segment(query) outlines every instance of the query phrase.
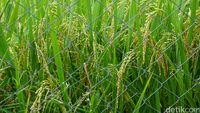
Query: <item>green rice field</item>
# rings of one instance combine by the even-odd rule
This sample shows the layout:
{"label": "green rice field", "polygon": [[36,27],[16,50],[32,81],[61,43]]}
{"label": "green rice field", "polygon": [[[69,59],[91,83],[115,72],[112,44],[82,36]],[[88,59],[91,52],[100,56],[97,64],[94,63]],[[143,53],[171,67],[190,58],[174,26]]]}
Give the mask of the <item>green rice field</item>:
{"label": "green rice field", "polygon": [[1,0],[0,3],[0,113],[180,113],[169,108],[179,107],[184,108],[196,108],[196,110],[191,111],[185,109],[185,113],[200,113],[200,0]]}

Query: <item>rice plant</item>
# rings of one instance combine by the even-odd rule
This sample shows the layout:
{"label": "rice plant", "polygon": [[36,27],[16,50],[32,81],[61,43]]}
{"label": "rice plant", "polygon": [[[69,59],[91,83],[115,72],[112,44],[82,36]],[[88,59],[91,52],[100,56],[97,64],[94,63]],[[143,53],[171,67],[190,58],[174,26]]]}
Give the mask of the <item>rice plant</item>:
{"label": "rice plant", "polygon": [[179,107],[186,108],[199,108],[200,104],[200,59],[200,0],[31,0],[1,0],[0,5],[0,106],[0,113],[30,113],[87,113],[144,113],[148,112],[153,113],[170,112],[166,109]]}

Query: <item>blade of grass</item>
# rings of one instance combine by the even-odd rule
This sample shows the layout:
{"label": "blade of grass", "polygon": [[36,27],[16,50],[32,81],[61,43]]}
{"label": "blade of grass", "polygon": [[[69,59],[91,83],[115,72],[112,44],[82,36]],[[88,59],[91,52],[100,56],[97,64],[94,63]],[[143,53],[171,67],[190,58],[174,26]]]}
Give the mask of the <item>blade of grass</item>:
{"label": "blade of grass", "polygon": [[10,8],[11,10],[10,6],[11,8],[10,0],[8,0],[6,3],[6,4],[2,11],[0,15],[0,21],[2,19],[3,15],[4,13],[5,15],[5,19],[6,21],[9,20],[10,14]]}
{"label": "blade of grass", "polygon": [[[28,33],[29,37],[29,43],[31,48],[30,51],[29,55],[30,53],[30,64],[33,71],[35,71],[37,67],[37,55],[36,48],[34,43],[34,39],[33,28],[32,29],[33,23],[33,19],[30,15],[30,17],[28,21],[28,25],[29,35]],[[29,0],[28,2],[27,0],[27,4],[30,9],[31,6],[29,5],[31,5]],[[32,12],[31,10],[30,12]]]}
{"label": "blade of grass", "polygon": [[[53,52],[56,57],[55,58],[55,63],[57,68],[56,69],[57,74],[58,76],[59,82],[60,84],[64,83],[65,79],[64,74],[63,65],[60,53],[59,54],[60,50],[59,45],[57,37],[57,33],[54,31],[52,31],[51,34],[52,44]],[[68,102],[68,93],[66,88],[65,85],[62,85],[61,89],[62,93],[62,96],[64,100],[65,104],[68,104],[69,100]]]}
{"label": "blade of grass", "polygon": [[139,109],[142,103],[142,101],[145,95],[147,88],[149,85],[153,74],[151,74],[145,85],[145,86],[141,94],[137,103],[133,112],[134,113],[139,113]]}
{"label": "blade of grass", "polygon": [[94,51],[94,45],[93,47],[94,41],[93,43],[94,40],[93,33],[92,29],[93,31],[93,24],[92,19],[93,21],[91,6],[92,8],[92,4],[91,0],[86,0],[86,4],[84,5],[88,6],[86,8],[86,15],[88,22],[88,28],[90,36],[89,40],[90,44],[90,47],[93,48]]}
{"label": "blade of grass", "polygon": [[[94,1],[93,7],[92,10],[93,24],[95,31],[99,32],[102,26],[100,25],[102,25],[102,21],[103,15],[102,15],[104,12],[103,13],[106,2],[106,0],[102,0],[100,1]],[[97,42],[101,44],[103,43],[103,40],[101,36],[98,36],[98,33],[97,35],[98,39],[97,37]]]}
{"label": "blade of grass", "polygon": [[193,26],[191,27],[190,27],[188,35],[188,40],[189,46],[191,45],[193,38],[193,34],[194,36],[193,31],[194,27],[193,23],[195,22],[196,16],[196,12],[197,8],[198,0],[190,0],[190,7],[191,11],[190,24]]}
{"label": "blade of grass", "polygon": [[[175,27],[175,32],[181,37],[177,37],[178,39],[176,43],[176,55],[178,67],[180,65],[182,65],[183,66],[177,68],[181,68],[183,71],[184,72],[179,71],[177,74],[176,78],[178,83],[180,87],[180,94],[183,94],[187,89],[191,87],[191,77],[190,75],[188,62],[184,62],[187,60],[186,53],[184,52],[186,52],[183,40],[183,37],[180,35],[183,31],[183,16],[179,16],[179,11],[176,11],[174,15],[174,19],[173,23]],[[191,101],[192,95],[190,91],[186,96],[186,98],[191,105],[194,106],[195,106],[194,102],[193,101],[192,99]],[[183,11],[184,7],[182,2],[181,1],[177,1],[177,4],[181,6],[181,10]],[[182,97],[181,105],[184,105],[184,100]],[[183,62],[183,65],[182,64]],[[185,83],[187,84],[184,84]]]}
{"label": "blade of grass", "polygon": [[116,38],[118,33],[117,34],[118,30],[118,0],[113,0],[113,4],[114,16],[114,30],[113,39],[114,41],[112,47],[113,45],[113,58],[112,56],[113,60],[113,64],[117,64],[117,55],[116,51],[118,43],[118,42],[119,41],[114,39]]}
{"label": "blade of grass", "polygon": [[9,35],[10,37],[15,30],[16,30],[16,26],[14,25],[16,25],[16,21],[18,18],[19,9],[20,7],[19,8],[20,0],[18,0],[14,2],[15,4],[14,3],[14,8],[11,16],[9,22],[10,27],[8,28],[10,28],[9,32],[10,31]]}
{"label": "blade of grass", "polygon": [[[112,53],[112,62],[115,66],[117,63],[117,54],[116,50],[118,45],[118,40],[115,40],[116,36],[117,38],[118,26],[118,2],[120,1],[116,0],[112,0],[113,4],[114,18],[113,17],[114,21],[114,32],[113,37],[111,37],[114,41],[111,47],[111,48],[113,51],[113,53],[110,49],[109,53]],[[116,85],[112,85],[112,92],[113,90],[112,95],[113,100],[115,98],[119,99],[118,98],[117,96],[117,92],[116,89],[117,91],[117,87]],[[116,103],[114,107],[113,105],[113,113],[116,113],[118,109],[118,101],[116,100],[112,103]],[[115,83],[117,83],[117,76],[113,76],[112,82]]]}
{"label": "blade of grass", "polygon": [[133,33],[133,27],[136,27],[134,26],[135,20],[136,17],[133,17],[137,15],[136,3],[135,0],[131,0],[130,3],[131,4],[129,8],[129,13],[128,24],[130,27],[130,29],[128,29],[128,39],[126,45],[126,51],[129,51],[130,50],[130,46],[133,39],[132,40],[133,36],[132,37]]}
{"label": "blade of grass", "polygon": [[5,36],[4,38],[4,34],[1,23],[0,26],[0,35],[1,39],[0,44],[0,57],[3,57],[3,55],[5,59],[9,61],[10,61],[11,64],[11,56],[9,51],[9,47],[7,43]]}

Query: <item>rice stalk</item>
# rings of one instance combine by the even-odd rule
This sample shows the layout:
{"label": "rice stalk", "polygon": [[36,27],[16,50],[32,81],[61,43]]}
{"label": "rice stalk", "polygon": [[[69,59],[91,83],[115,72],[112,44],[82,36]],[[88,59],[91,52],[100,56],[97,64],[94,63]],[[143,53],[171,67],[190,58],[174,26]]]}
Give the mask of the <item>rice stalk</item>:
{"label": "rice stalk", "polygon": [[116,103],[115,106],[116,104],[116,109],[118,109],[120,94],[120,93],[122,89],[123,85],[122,84],[123,76],[125,73],[127,65],[132,61],[130,60],[134,60],[133,59],[134,52],[130,51],[131,52],[128,52],[126,57],[124,58],[120,67],[117,73],[117,85],[116,83],[117,89]]}

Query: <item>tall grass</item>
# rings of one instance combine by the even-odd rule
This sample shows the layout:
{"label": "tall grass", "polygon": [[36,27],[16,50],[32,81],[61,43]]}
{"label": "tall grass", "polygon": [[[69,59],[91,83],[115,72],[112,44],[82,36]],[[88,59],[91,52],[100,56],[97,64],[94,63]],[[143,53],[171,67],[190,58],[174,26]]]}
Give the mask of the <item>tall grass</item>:
{"label": "tall grass", "polygon": [[104,0],[35,0],[31,1],[21,0],[2,0],[0,3],[0,105],[0,112],[8,113],[13,112],[35,113],[36,112],[72,112],[99,113],[97,112],[127,113],[164,112],[167,108],[180,106],[190,108],[198,107],[200,103],[199,92],[199,75],[200,71],[199,62],[199,47],[200,43],[199,38],[200,15],[199,0]]}

